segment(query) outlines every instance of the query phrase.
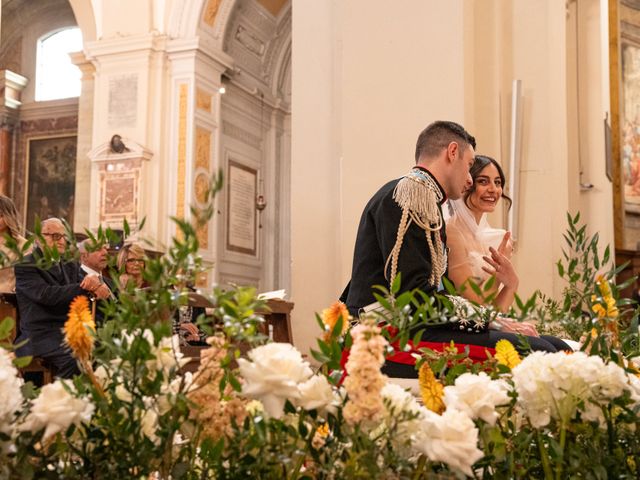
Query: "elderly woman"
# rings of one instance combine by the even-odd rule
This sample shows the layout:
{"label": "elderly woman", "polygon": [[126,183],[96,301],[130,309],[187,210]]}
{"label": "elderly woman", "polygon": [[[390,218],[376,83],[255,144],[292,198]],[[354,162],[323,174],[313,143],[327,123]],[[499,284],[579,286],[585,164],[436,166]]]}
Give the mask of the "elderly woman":
{"label": "elderly woman", "polygon": [[143,288],[148,286],[145,281],[143,275],[146,259],[146,254],[143,247],[136,243],[131,243],[123,246],[118,254],[117,261],[118,272],[120,272],[119,281],[121,288],[127,288],[130,284],[136,288]]}

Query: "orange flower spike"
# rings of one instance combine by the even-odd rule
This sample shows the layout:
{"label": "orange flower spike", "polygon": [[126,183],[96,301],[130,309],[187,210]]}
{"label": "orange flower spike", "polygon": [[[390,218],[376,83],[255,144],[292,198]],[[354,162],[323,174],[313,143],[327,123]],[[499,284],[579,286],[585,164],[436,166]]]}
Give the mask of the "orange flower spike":
{"label": "orange flower spike", "polygon": [[422,398],[425,407],[438,414],[442,414],[445,410],[445,405],[443,401],[444,391],[444,386],[436,379],[434,374],[428,363],[424,362],[420,368],[419,373],[419,385]]}
{"label": "orange flower spike", "polygon": [[83,362],[88,361],[92,353],[94,342],[94,338],[91,332],[95,332],[95,324],[89,306],[89,300],[84,296],[78,296],[72,302],[69,309],[68,318],[64,326],[65,342],[70,348],[74,357]]}
{"label": "orange flower spike", "polygon": [[321,317],[323,323],[329,332],[331,332],[335,326],[341,316],[343,321],[341,334],[344,335],[347,331],[349,327],[350,316],[347,308],[345,304],[339,301],[335,301],[330,307],[323,310]]}

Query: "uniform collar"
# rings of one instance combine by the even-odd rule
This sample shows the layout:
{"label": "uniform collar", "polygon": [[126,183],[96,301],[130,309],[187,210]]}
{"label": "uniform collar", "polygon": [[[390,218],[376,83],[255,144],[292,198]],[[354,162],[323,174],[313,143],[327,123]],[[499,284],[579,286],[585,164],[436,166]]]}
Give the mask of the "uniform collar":
{"label": "uniform collar", "polygon": [[442,195],[442,199],[439,202],[440,206],[441,205],[448,200],[446,193],[440,183],[434,175],[426,168],[422,166],[418,165],[417,165],[413,168],[429,175],[433,180],[436,185],[440,191]]}

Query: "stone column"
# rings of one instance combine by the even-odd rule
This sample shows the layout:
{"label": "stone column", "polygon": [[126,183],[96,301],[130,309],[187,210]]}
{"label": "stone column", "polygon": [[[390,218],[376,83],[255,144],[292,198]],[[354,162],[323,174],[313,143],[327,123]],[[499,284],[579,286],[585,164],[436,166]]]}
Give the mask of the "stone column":
{"label": "stone column", "polygon": [[11,195],[11,171],[13,138],[14,128],[19,118],[19,109],[21,105],[20,96],[22,91],[27,84],[28,80],[24,77],[8,70],[0,70],[0,193],[9,196]]}
{"label": "stone column", "polygon": [[91,176],[92,164],[87,153],[92,149],[93,123],[94,84],[95,68],[93,64],[87,60],[83,52],[75,52],[70,55],[73,63],[82,71],[81,88],[78,107],[78,127],[76,165],[76,176],[74,224],[74,231],[81,231],[90,225],[90,210],[89,206],[91,201]]}

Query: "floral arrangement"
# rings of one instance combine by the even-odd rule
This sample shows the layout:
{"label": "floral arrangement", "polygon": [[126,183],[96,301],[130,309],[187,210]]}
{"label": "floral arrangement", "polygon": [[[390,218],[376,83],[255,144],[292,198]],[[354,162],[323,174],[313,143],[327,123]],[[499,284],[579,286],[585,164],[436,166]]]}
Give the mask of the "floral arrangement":
{"label": "floral arrangement", "polygon": [[[509,342],[502,341],[484,363],[475,363],[453,346],[441,352],[422,350],[417,359],[418,378],[414,395],[380,372],[392,342],[402,347],[421,337],[408,338],[422,319],[425,328],[451,314],[446,299],[430,299],[420,292],[393,295],[398,283],[378,297],[388,310],[352,326],[345,307],[337,302],[317,316],[321,330],[313,365],[291,344],[269,343],[261,331],[262,318],[257,312],[264,308],[252,288],[215,289],[209,296],[216,308],[197,322],[209,335],[197,372],[187,373],[179,339],[171,330],[171,316],[186,300],[183,287],[201,271],[196,230],[214,210],[192,211],[193,223],[177,221],[181,232],[163,257],[150,261],[145,272],[150,289],[126,291],[105,309],[105,325],[96,329],[87,300],[81,297],[71,305],[65,331],[66,341],[84,373],[72,380],[58,380],[39,389],[22,381],[17,368],[27,360],[13,358],[10,344],[0,343],[0,478],[152,478],[156,479],[261,478],[311,479],[316,478],[638,478],[640,390],[637,316],[619,296],[610,271],[585,282],[581,292],[571,283],[566,306],[548,304],[544,315],[569,326],[583,338],[583,350],[572,354],[535,352],[523,358]],[[13,322],[9,318],[0,323],[0,339],[8,337]],[[520,307],[541,317],[542,307],[521,302]],[[213,180],[211,198],[221,184]]]}

